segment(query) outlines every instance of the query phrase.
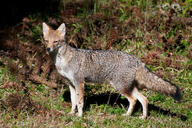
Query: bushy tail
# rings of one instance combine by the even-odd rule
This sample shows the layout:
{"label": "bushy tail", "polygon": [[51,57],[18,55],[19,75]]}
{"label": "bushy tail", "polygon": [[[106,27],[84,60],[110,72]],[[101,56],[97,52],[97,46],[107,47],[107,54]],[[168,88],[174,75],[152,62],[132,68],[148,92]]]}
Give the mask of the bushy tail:
{"label": "bushy tail", "polygon": [[172,96],[175,100],[180,101],[182,96],[181,95],[180,89],[175,85],[170,83],[170,82],[164,80],[148,70],[144,65],[144,64],[138,68],[136,73],[136,77],[135,79],[138,84],[138,88],[145,88],[158,92],[168,95]]}

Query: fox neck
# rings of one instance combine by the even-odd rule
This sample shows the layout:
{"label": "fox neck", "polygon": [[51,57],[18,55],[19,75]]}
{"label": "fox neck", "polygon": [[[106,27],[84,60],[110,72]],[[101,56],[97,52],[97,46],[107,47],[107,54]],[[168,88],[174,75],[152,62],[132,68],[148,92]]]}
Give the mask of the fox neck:
{"label": "fox neck", "polygon": [[53,51],[49,52],[49,54],[52,60],[55,62],[57,54],[58,54],[60,48],[61,49],[65,44],[66,43],[62,43],[62,44],[55,48]]}
{"label": "fox neck", "polygon": [[59,50],[62,46],[61,47],[57,47],[59,48],[52,50],[54,51],[49,52],[49,54],[52,60],[55,62],[56,56]]}
{"label": "fox neck", "polygon": [[68,51],[66,50],[71,48],[68,44],[64,42],[65,43],[61,43],[63,44],[61,45],[55,49],[53,51],[49,52],[49,54],[52,60],[55,62],[56,60],[57,55],[60,54],[61,50],[62,50],[62,52],[66,53],[64,52]]}

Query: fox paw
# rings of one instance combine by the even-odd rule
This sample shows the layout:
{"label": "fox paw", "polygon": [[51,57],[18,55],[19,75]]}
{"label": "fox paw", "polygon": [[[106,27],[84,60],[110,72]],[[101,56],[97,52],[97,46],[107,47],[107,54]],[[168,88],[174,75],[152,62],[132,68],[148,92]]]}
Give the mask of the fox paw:
{"label": "fox paw", "polygon": [[79,117],[82,117],[83,114],[78,112],[78,113],[75,114]]}
{"label": "fox paw", "polygon": [[71,111],[67,114],[69,115],[73,115],[77,112],[74,111]]}
{"label": "fox paw", "polygon": [[132,115],[128,113],[124,113],[124,114],[121,115],[123,116],[130,116]]}
{"label": "fox paw", "polygon": [[148,117],[145,116],[141,116],[138,118],[142,119],[146,119]]}

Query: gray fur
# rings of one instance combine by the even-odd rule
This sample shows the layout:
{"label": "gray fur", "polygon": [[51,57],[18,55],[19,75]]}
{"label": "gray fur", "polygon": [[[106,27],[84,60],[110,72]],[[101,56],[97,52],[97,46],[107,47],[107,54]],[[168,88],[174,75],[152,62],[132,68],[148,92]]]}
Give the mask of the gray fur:
{"label": "gray fur", "polygon": [[65,66],[56,63],[56,66],[58,70],[60,72],[59,70],[63,70],[65,72],[69,72],[69,71],[74,75],[75,79],[73,79],[73,83],[75,82],[79,83],[82,81],[96,83],[105,83],[109,84],[113,83],[112,86],[118,90],[120,91],[126,87],[128,89],[132,84],[135,78],[136,72],[137,67],[142,63],[140,60],[135,57],[123,52],[119,51],[114,51],[94,50],[90,50],[76,49],[71,47],[64,42],[62,43],[65,44],[61,47],[57,55],[56,60],[60,58],[65,58],[66,61],[67,59],[67,65]]}

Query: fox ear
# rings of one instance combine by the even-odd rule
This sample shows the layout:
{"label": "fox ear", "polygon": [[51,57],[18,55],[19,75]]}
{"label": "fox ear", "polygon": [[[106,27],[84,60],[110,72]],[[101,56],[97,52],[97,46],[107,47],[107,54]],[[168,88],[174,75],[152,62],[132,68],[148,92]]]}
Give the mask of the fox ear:
{"label": "fox ear", "polygon": [[45,23],[43,21],[42,27],[43,25],[43,34],[44,36],[48,34],[49,30],[49,26]]}
{"label": "fox ear", "polygon": [[62,23],[57,30],[61,35],[61,37],[62,35],[64,39],[64,37],[66,32],[66,28],[64,23]]}

